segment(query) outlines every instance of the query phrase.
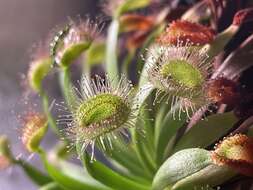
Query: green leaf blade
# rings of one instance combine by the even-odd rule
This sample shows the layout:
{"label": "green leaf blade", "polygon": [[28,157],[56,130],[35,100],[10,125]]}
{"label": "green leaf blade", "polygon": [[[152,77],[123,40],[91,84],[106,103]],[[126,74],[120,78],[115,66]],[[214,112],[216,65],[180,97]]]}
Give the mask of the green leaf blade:
{"label": "green leaf blade", "polygon": [[[220,114],[216,114],[206,118],[208,120],[204,120],[200,121],[189,130],[177,143],[173,151],[174,152],[187,148],[191,148],[198,147],[203,148],[213,143],[228,132],[238,120],[231,111],[228,113]],[[207,134],[209,135],[204,135]]]}
{"label": "green leaf blade", "polygon": [[83,153],[79,152],[79,157],[80,156],[81,156],[83,162],[86,168],[92,177],[99,181],[105,185],[114,189],[120,190],[121,189],[125,189],[126,187],[130,189],[141,190],[150,190],[150,187],[143,185],[124,177],[107,167],[103,164],[98,161],[92,161],[91,162],[90,157],[87,152],[83,155],[81,155]]}

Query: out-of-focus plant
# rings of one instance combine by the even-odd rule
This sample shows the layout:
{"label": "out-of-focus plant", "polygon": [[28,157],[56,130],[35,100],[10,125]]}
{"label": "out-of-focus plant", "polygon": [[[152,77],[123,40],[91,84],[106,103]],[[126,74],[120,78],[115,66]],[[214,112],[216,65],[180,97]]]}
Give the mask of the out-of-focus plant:
{"label": "out-of-focus plant", "polygon": [[[31,88],[41,96],[44,113],[31,112],[23,118],[22,141],[28,152],[38,154],[45,167],[45,173],[40,171],[29,163],[13,156],[6,137],[0,137],[0,170],[15,164],[21,166],[30,178],[43,189],[74,190],[184,190],[226,188],[229,182],[245,176],[253,177],[253,139],[252,99],[248,98],[251,92],[250,88],[242,82],[243,73],[253,65],[253,29],[245,25],[253,25],[253,8],[250,8],[250,1],[236,1],[237,5],[231,0],[205,0],[197,2],[187,9],[182,9],[183,2],[179,1],[163,2],[151,0],[111,0],[104,3],[105,12],[111,16],[111,21],[106,32],[100,22],[85,20],[71,21],[57,32],[42,55],[34,56],[27,77]],[[45,86],[49,85],[47,76],[53,73],[59,74],[59,83],[65,102],[57,101],[53,106],[59,109],[57,117],[53,116]],[[44,150],[40,143],[49,128],[53,130],[61,142],[49,151]],[[75,87],[72,77],[81,71],[83,74]],[[71,156],[81,159],[80,166],[69,162]],[[231,17],[224,19],[224,13],[229,13]],[[79,65],[75,64],[79,59],[83,63]],[[79,71],[73,69],[78,67]]]}

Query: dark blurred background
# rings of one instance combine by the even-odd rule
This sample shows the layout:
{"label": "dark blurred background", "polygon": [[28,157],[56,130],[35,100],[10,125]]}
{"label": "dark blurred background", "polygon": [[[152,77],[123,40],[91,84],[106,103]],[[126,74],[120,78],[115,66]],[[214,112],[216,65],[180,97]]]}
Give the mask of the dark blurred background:
{"label": "dark blurred background", "polygon": [[[73,17],[80,15],[82,17],[89,14],[93,17],[97,14],[98,0],[0,0],[0,83],[0,134],[5,134],[9,136],[16,156],[21,155],[23,159],[29,159],[29,156],[24,149],[21,142],[18,138],[20,125],[17,120],[17,114],[25,110],[25,106],[22,100],[22,93],[23,89],[20,85],[21,81],[20,77],[22,73],[26,73],[28,66],[30,55],[29,51],[34,43],[47,38],[49,32],[57,25],[66,22],[68,16]],[[33,190],[38,188],[32,184],[18,167],[13,167],[5,171],[0,171],[0,190],[14,190],[18,188],[20,190]],[[35,155],[31,160],[34,164],[38,165],[38,159]],[[47,141],[49,147],[53,139],[49,137]]]}

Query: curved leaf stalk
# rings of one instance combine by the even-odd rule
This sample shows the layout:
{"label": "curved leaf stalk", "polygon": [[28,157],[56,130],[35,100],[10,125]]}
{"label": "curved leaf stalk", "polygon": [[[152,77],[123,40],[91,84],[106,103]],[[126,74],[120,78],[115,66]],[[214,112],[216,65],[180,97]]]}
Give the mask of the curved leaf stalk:
{"label": "curved leaf stalk", "polygon": [[[213,115],[199,122],[195,125],[185,134],[178,141],[175,146],[173,150],[174,153],[178,151],[186,148],[190,148],[197,147],[204,148],[213,143],[220,137],[227,134],[228,132],[238,120],[231,111],[230,113],[219,114]],[[207,135],[206,135],[204,139],[202,134],[209,134]]]}
{"label": "curved leaf stalk", "polygon": [[122,73],[126,74],[125,75],[125,76],[129,76],[129,70],[132,60],[133,62],[134,57],[136,54],[136,49],[133,50],[128,52],[128,53],[125,58],[123,62],[122,69]]}
{"label": "curved leaf stalk", "polygon": [[77,141],[76,148],[77,146],[77,151],[83,163],[83,164],[88,171],[91,176],[105,185],[113,189],[125,189],[126,187],[130,189],[141,190],[149,190],[152,188],[151,187],[141,184],[129,179],[124,177],[117,173],[98,161],[94,160],[91,161],[89,154],[87,152],[83,153],[81,150],[81,145]]}
{"label": "curved leaf stalk", "polygon": [[173,136],[177,132],[179,128],[183,126],[187,119],[187,114],[185,113],[181,114],[180,118],[176,119],[174,117],[174,113],[178,111],[180,109],[180,105],[178,104],[171,108],[171,109],[164,117],[162,121],[159,125],[155,127],[156,131],[155,141],[156,151],[156,160],[158,165],[161,165],[165,158],[167,158],[168,153],[172,150],[166,149],[166,148],[171,141]]}
{"label": "curved leaf stalk", "polygon": [[42,186],[51,182],[52,182],[52,179],[50,177],[43,173],[39,170],[34,167],[23,160],[15,160],[14,163],[20,166],[29,178],[35,183],[40,186]]}
{"label": "curved leaf stalk", "polygon": [[237,32],[238,31],[240,27],[237,25],[231,24],[233,25],[231,25],[221,33],[217,35],[217,36],[214,41],[210,44],[205,45],[201,50],[207,53],[209,57],[207,57],[209,58],[205,61],[208,62],[214,58],[217,54],[221,52],[231,39]]}
{"label": "curved leaf stalk", "polygon": [[113,144],[113,148],[111,151],[109,156],[113,158],[112,159],[125,168],[130,174],[131,175],[142,178],[144,178],[140,180],[148,181],[152,180],[152,176],[145,172],[143,172],[144,168],[139,166],[143,166],[142,165],[137,157],[137,155],[135,151],[132,146],[132,144],[128,144],[126,149],[125,145],[121,144],[116,142],[117,143],[112,142]]}
{"label": "curved leaf stalk", "polygon": [[46,114],[48,121],[49,125],[55,134],[59,136],[61,135],[60,131],[56,124],[55,120],[52,115],[51,112],[50,108],[49,99],[46,93],[47,92],[44,92],[41,88],[40,93],[40,94],[42,101],[44,113]]}
{"label": "curved leaf stalk", "polygon": [[[155,37],[163,31],[166,25],[167,24],[162,24],[158,27],[152,32],[144,43],[143,46],[140,51],[140,55],[145,55],[145,53],[150,44],[154,41]],[[144,57],[140,56],[139,57],[137,60],[137,69],[139,73],[141,73],[139,80],[139,86],[141,86],[147,83],[147,70],[145,68],[146,64],[144,63],[143,58]]]}
{"label": "curved leaf stalk", "polygon": [[107,159],[110,163],[114,171],[118,173],[118,174],[136,182],[147,186],[151,186],[151,184],[152,178],[148,177],[147,176],[143,171],[143,169],[140,164],[136,166],[139,170],[142,170],[142,173],[140,172],[136,174],[132,171],[132,168],[130,171],[129,167],[125,167],[115,160],[113,159],[107,158]]}
{"label": "curved leaf stalk", "polygon": [[64,189],[60,187],[58,183],[54,182],[50,182],[52,183],[49,183],[45,185],[38,189],[41,190],[64,190]]}
{"label": "curved leaf stalk", "polygon": [[[150,156],[150,151],[147,145],[149,145],[142,141],[144,140],[144,139],[142,134],[140,134],[143,129],[141,126],[142,126],[143,121],[139,120],[141,119],[137,119],[134,121],[136,126],[131,132],[134,144],[134,147],[137,154],[140,162],[143,166],[144,169],[148,172],[150,176],[153,176],[155,171],[156,166],[154,161]],[[140,88],[135,98],[136,106],[138,114],[140,114],[143,106],[146,100],[153,90],[153,86],[151,84],[147,83]]]}
{"label": "curved leaf stalk", "polygon": [[82,66],[83,70],[82,73],[88,78],[90,78],[91,72],[91,64],[90,63],[86,63],[85,60],[85,56],[82,56],[83,60],[82,61]]}
{"label": "curved leaf stalk", "polygon": [[58,159],[57,158],[53,158],[49,160],[48,157],[44,151],[44,150],[40,149],[38,153],[40,154],[41,159],[43,162],[46,170],[55,182],[57,182],[63,189],[70,190],[74,189],[77,190],[113,190],[103,185],[92,178],[86,173],[77,168],[77,166],[71,165],[72,166],[67,165]]}
{"label": "curved leaf stalk", "polygon": [[117,46],[119,27],[119,21],[116,19],[114,19],[111,23],[111,24],[108,30],[108,36],[106,44],[106,70],[110,80],[112,81],[115,86],[118,84],[119,78],[119,74],[117,56]]}
{"label": "curved leaf stalk", "polygon": [[60,73],[59,77],[61,89],[64,96],[64,98],[69,109],[71,110],[75,107],[76,101],[76,95],[73,89],[73,86],[71,80],[70,72],[70,68],[64,68]]}

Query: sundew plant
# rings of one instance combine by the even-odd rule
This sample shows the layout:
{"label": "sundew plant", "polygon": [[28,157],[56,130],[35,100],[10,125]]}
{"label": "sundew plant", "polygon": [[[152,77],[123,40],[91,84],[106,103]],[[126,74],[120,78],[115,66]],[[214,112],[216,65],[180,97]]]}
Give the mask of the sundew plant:
{"label": "sundew plant", "polygon": [[[45,170],[41,170],[27,161],[16,157],[6,136],[0,136],[0,169],[4,170],[15,165],[20,166],[31,180],[42,190],[179,190],[250,189],[253,173],[253,94],[252,85],[253,45],[253,0],[206,0],[194,1],[125,0],[108,0],[100,4],[107,19],[77,18],[66,19],[66,23],[56,28],[49,38],[40,43],[30,63],[26,79],[30,93],[38,94],[41,99],[41,110],[28,110],[21,116],[21,140],[28,153],[38,154]],[[58,76],[62,99],[49,96],[48,87],[56,83],[51,81],[54,74]],[[58,139],[58,143],[50,145],[50,150],[44,148],[40,143],[48,132],[53,132]]]}

